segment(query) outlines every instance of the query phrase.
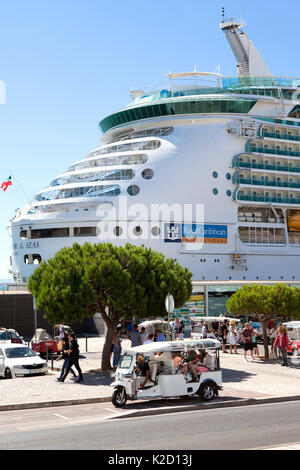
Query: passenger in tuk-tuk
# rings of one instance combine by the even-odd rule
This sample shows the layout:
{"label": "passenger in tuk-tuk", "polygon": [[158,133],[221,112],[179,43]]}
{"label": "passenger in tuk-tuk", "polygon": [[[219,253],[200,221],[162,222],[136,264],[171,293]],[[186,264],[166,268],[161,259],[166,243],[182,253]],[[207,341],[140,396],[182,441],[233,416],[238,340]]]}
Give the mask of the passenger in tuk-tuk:
{"label": "passenger in tuk-tuk", "polygon": [[189,363],[189,369],[191,372],[194,378],[196,379],[201,372],[207,372],[208,370],[208,366],[210,362],[210,355],[204,350],[200,350],[199,354],[197,354],[195,360]]}
{"label": "passenger in tuk-tuk", "polygon": [[190,363],[195,360],[196,356],[196,351],[194,350],[188,350],[187,352],[183,354],[182,362],[181,363],[179,367],[180,373],[184,374],[185,376],[188,372]]}
{"label": "passenger in tuk-tuk", "polygon": [[135,372],[139,371],[141,374],[141,376],[137,384],[141,389],[143,389],[150,378],[150,368],[148,362],[146,361],[144,356],[140,355],[139,357],[138,355],[136,367],[134,370]]}

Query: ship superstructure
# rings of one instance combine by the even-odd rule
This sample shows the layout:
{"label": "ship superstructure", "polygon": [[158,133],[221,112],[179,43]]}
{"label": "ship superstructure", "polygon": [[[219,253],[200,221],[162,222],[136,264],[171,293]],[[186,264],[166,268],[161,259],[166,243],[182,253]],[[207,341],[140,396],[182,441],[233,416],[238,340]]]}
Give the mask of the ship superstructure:
{"label": "ship superstructure", "polygon": [[220,25],[238,62],[238,77],[224,77],[218,72],[167,73],[168,83],[159,90],[132,90],[130,104],[102,119],[99,125],[103,133],[102,145],[80,160],[54,179],[13,217],[10,227],[12,238],[12,273],[16,281],[25,282],[38,264],[52,256],[60,249],[75,243],[109,241],[121,245],[127,242],[143,244],[174,258],[192,271],[195,280],[290,280],[299,279],[300,242],[300,79],[273,76],[245,32],[242,22],[224,19]]}

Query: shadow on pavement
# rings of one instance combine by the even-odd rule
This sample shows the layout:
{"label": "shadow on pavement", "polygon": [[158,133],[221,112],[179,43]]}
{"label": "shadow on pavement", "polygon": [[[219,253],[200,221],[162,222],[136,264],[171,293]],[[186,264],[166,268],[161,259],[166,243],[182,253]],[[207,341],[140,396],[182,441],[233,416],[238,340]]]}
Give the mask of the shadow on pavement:
{"label": "shadow on pavement", "polygon": [[241,382],[249,378],[250,377],[257,375],[257,374],[252,373],[244,371],[223,368],[222,371],[222,377],[223,383]]}

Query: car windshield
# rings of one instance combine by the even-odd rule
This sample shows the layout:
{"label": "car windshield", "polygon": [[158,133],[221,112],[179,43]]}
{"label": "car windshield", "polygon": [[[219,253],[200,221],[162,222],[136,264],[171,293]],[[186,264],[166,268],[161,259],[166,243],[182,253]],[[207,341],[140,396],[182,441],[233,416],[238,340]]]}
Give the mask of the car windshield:
{"label": "car windshield", "polygon": [[5,350],[6,356],[9,358],[16,358],[31,357],[36,356],[36,355],[33,350],[28,347],[22,347],[20,348],[10,348]]}

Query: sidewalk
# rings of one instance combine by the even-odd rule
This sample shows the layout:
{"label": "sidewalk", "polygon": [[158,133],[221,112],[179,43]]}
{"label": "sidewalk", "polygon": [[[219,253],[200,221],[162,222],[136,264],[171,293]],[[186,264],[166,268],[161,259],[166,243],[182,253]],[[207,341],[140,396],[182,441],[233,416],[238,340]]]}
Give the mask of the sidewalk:
{"label": "sidewalk", "polygon": [[[10,380],[1,379],[0,411],[4,409],[23,408],[35,406],[53,406],[59,404],[74,404],[97,401],[111,401],[112,389],[109,385],[113,380],[109,372],[100,373],[102,350],[105,338],[99,337],[93,338],[87,340],[88,352],[86,352],[86,341],[83,337],[79,341],[81,358],[80,363],[84,377],[84,382],[80,384],[74,383],[70,375],[63,384],[55,380],[59,375],[59,370],[51,370],[51,362],[49,361],[49,372],[46,376],[20,377]],[[270,399],[277,400],[282,397],[286,399],[300,398],[300,366],[281,367],[280,361],[272,357],[267,361],[243,362],[243,350],[239,348],[239,355],[220,353],[223,381],[223,388],[216,402],[237,403],[241,400]],[[55,369],[60,369],[62,362],[54,362]],[[122,346],[124,350],[129,342],[123,339]]]}

